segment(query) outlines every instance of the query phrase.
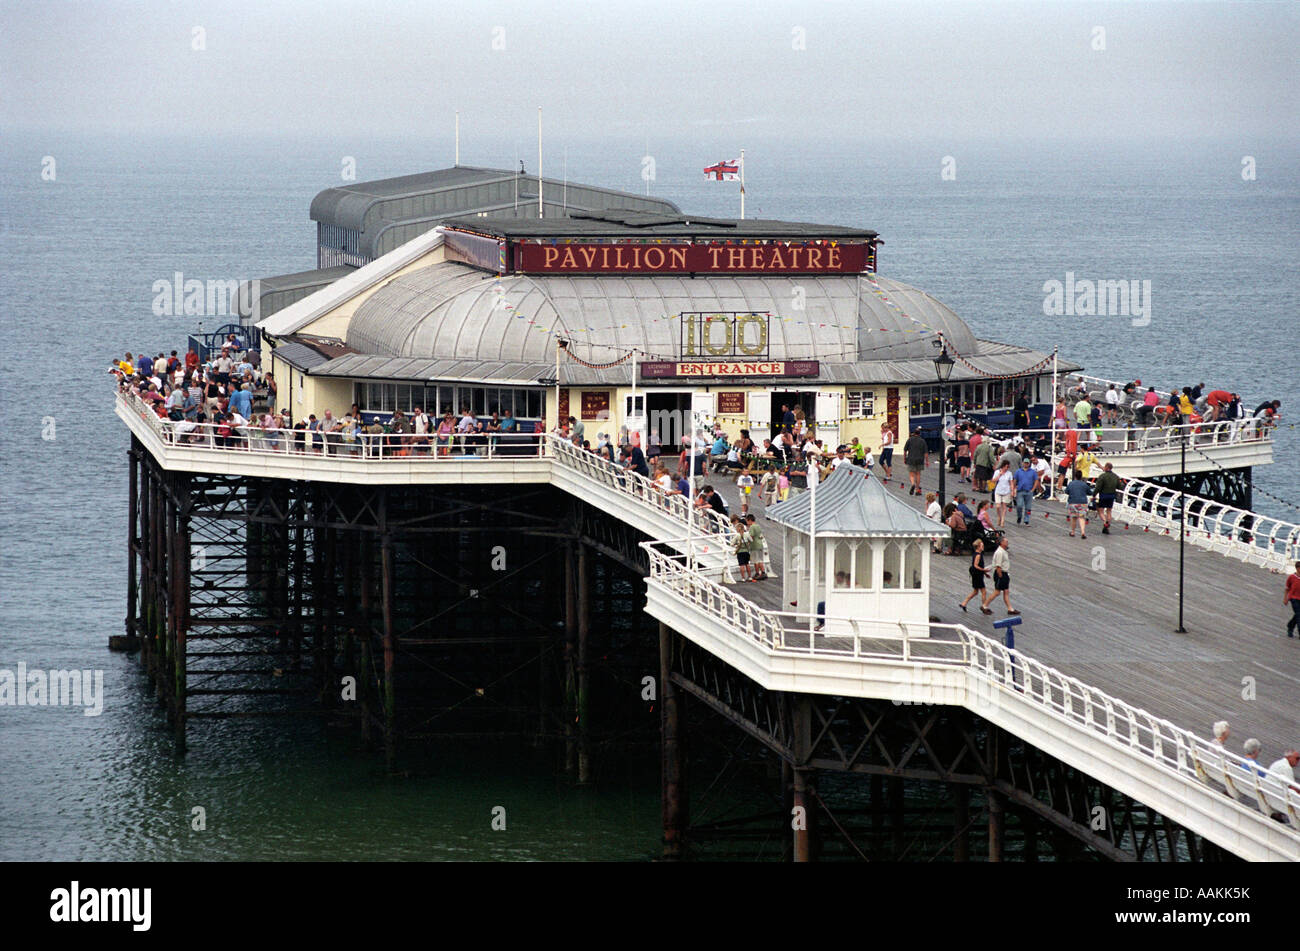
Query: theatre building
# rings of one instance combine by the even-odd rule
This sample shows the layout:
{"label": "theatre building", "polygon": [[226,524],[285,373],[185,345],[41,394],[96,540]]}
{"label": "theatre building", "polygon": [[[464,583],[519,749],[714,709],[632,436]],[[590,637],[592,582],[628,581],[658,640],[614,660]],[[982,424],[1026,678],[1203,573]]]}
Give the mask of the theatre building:
{"label": "theatre building", "polygon": [[[876,274],[880,238],[871,230],[780,221],[715,219],[631,210],[571,211],[565,219],[461,217],[419,236],[261,321],[264,356],[295,419],[328,408],[339,416],[356,402],[364,413],[386,416],[395,410],[511,415],[525,427],[552,427],[558,418],[580,417],[593,444],[600,431],[615,437],[623,427],[671,447],[680,444],[690,411],[721,424],[733,440],[744,427],[759,442],[781,421],[782,406],[801,407],[820,437],[831,447],[854,437],[875,450],[886,424],[903,438],[911,425],[935,433],[945,406],[1000,425],[1009,424],[1016,395],[1023,390],[1033,408],[1033,425],[1047,424],[1052,355],[978,338],[952,309],[920,290]],[[934,361],[942,346],[955,361],[948,386],[938,386]]]}

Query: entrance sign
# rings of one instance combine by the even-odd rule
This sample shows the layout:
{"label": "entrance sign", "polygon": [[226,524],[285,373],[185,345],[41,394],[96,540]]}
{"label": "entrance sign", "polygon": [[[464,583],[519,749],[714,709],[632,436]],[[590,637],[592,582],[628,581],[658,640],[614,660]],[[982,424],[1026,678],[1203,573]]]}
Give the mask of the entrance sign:
{"label": "entrance sign", "polygon": [[715,362],[680,362],[666,361],[644,362],[639,365],[642,379],[732,377],[816,377],[819,373],[819,361],[733,361]]}

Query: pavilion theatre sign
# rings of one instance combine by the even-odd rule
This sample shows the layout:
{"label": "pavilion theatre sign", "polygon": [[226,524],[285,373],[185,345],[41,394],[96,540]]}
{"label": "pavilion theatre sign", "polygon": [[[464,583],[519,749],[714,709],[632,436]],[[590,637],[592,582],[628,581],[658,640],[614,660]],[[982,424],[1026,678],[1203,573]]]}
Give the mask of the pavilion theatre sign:
{"label": "pavilion theatre sign", "polygon": [[625,243],[621,244],[575,244],[518,242],[514,248],[514,271],[525,273],[661,273],[722,274],[859,273],[872,268],[871,245],[866,243],[849,244],[827,239],[796,241],[746,239],[745,243],[725,242],[686,244]]}

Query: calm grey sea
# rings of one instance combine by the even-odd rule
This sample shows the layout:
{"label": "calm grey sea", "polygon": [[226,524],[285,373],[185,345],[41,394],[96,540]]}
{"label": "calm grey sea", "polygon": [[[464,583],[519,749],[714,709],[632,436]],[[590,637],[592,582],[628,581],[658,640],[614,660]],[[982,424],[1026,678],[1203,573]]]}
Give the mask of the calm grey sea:
{"label": "calm grey sea", "polygon": [[[0,707],[0,859],[260,859],[283,858],[644,859],[656,853],[659,815],[653,755],[643,770],[605,778],[596,790],[572,790],[544,764],[472,750],[430,759],[409,779],[388,779],[379,761],[308,727],[275,723],[203,726],[188,755],[179,760],[136,661],[105,650],[125,614],[126,433],[113,416],[105,363],[123,350],[181,350],[194,319],[152,316],[153,281],[172,278],[243,279],[314,268],[314,226],[306,215],[313,194],[339,182],[349,156],[360,181],[450,165],[450,141],[415,137],[395,141],[97,138],[28,132],[0,139],[0,292],[4,350],[0,379],[0,668],[101,668],[107,681],[104,713],[92,718],[70,709]],[[872,227],[884,237],[881,272],[921,287],[952,306],[982,336],[1060,352],[1098,375],[1180,385],[1202,381],[1237,389],[1253,401],[1280,397],[1287,420],[1300,420],[1295,348],[1300,280],[1300,146],[1292,142],[1123,143],[720,142],[689,130],[669,145],[613,136],[553,145],[546,174],[643,192],[646,151],[655,158],[651,192],[704,215],[736,215],[737,186],[704,182],[700,169],[746,148],[749,215]],[[1141,328],[1125,317],[1045,317],[1043,283],[1078,277],[1151,281],[1152,320]],[[1300,500],[1295,429],[1280,431],[1275,465],[1257,473],[1258,488],[1289,501]],[[512,167],[517,145],[509,138],[463,145],[464,163]],[[1300,512],[1257,492],[1258,510],[1300,521]],[[491,832],[489,811],[499,803],[509,807],[508,832]],[[208,831],[191,831],[190,809],[206,809]],[[1254,162],[1255,178],[1242,178],[1245,157]],[[946,156],[956,178],[940,178]]]}

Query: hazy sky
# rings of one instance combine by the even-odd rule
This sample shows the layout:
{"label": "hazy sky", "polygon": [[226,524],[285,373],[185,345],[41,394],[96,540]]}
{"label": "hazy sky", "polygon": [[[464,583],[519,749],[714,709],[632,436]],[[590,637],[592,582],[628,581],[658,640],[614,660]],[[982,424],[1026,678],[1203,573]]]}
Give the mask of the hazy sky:
{"label": "hazy sky", "polygon": [[539,104],[546,107],[547,130],[566,138],[613,133],[663,137],[710,125],[755,136],[1075,138],[1294,136],[1297,126],[1297,51],[1300,47],[1300,3],[1136,3],[827,3],[695,2],[491,3],[427,0],[196,3],[38,2],[7,0],[0,7],[0,119],[3,129],[288,133],[398,134],[449,128],[453,110],[461,110],[462,128],[529,135]]}

